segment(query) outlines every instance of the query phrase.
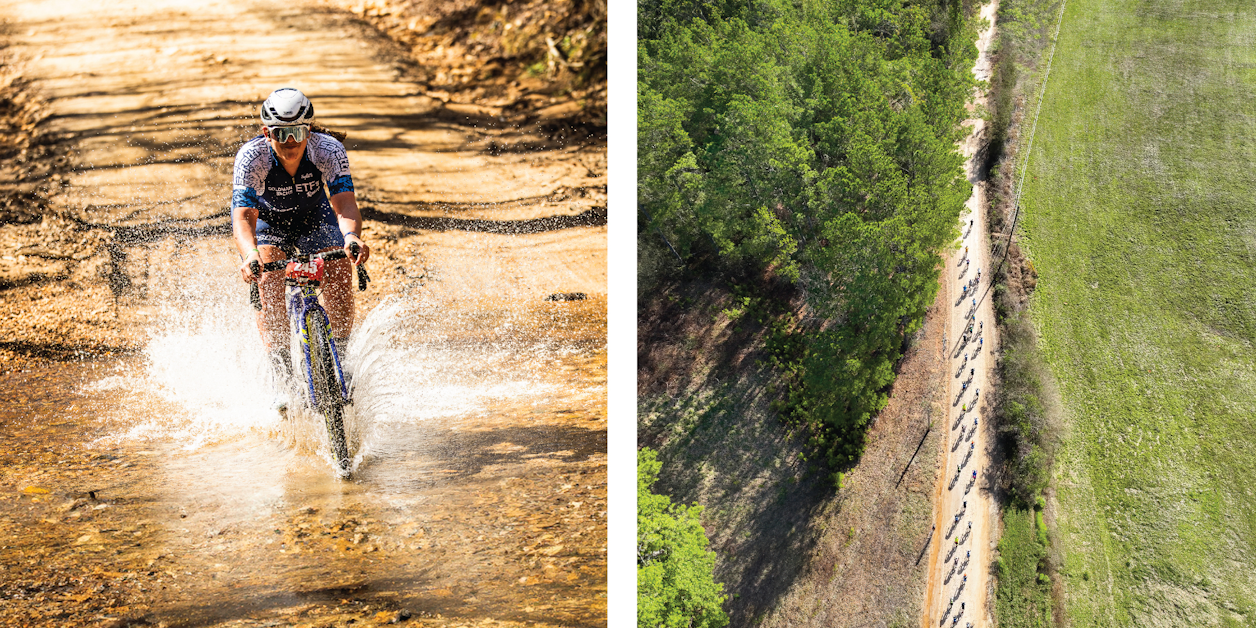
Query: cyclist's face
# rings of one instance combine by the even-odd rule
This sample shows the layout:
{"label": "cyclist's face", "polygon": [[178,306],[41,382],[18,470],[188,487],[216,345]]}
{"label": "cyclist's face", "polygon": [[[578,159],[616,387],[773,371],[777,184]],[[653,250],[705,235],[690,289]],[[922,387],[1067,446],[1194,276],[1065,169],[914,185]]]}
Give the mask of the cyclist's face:
{"label": "cyclist's face", "polygon": [[271,136],[268,129],[263,125],[262,132],[267,138],[272,148],[279,157],[285,160],[289,160],[300,157],[303,153],[309,138],[308,132],[305,138],[299,142],[292,141],[281,143]]}

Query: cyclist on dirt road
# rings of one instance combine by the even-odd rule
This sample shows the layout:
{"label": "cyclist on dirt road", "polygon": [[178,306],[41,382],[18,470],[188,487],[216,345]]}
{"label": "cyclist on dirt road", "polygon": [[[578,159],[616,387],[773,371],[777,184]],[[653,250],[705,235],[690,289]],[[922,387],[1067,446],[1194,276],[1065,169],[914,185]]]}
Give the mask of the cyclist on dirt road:
{"label": "cyclist on dirt road", "polygon": [[[262,309],[257,323],[273,364],[286,363],[288,326],[284,300],[283,271],[264,273],[259,279],[249,267],[253,261],[270,262],[287,258],[281,247],[293,247],[303,254],[330,251],[356,243],[361,247],[354,264],[366,263],[370,250],[360,237],[362,219],[356,201],[345,148],[341,142],[329,134],[312,130],[314,107],[300,90],[288,87],[276,90],[261,104],[261,134],[245,143],[236,153],[231,209],[234,239],[243,261],[238,269],[244,282],[259,282]],[[354,321],[354,297],[351,287],[352,270],[349,258],[327,262],[323,298],[338,346],[344,347]]]}

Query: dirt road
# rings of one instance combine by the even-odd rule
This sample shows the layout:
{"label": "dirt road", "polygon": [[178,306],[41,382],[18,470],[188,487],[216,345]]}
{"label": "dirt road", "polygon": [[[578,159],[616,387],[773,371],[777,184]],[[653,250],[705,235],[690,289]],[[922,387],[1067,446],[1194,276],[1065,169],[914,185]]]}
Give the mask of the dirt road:
{"label": "dirt road", "polygon": [[[948,257],[944,271],[946,291],[953,309],[948,320],[947,347],[950,410],[944,427],[949,433],[934,505],[935,530],[930,559],[922,628],[954,625],[979,627],[993,624],[990,571],[997,539],[998,507],[989,491],[990,448],[995,445],[995,436],[984,404],[993,392],[989,387],[994,362],[993,353],[998,345],[991,297],[981,298],[990,282],[990,256],[987,244],[985,181],[978,178],[979,167],[976,155],[985,131],[984,119],[971,120],[972,131],[961,148],[967,159],[966,172],[974,187],[965,221],[960,252]],[[988,80],[991,70],[990,45],[994,38],[998,0],[993,0],[979,11],[990,26],[978,36],[979,57],[973,73],[980,80]],[[975,328],[970,341],[961,338],[970,324]],[[978,97],[977,105],[985,104],[984,95]],[[972,283],[980,270],[980,281]]]}
{"label": "dirt road", "polygon": [[[350,14],[319,3],[212,0],[81,2],[2,0],[0,8],[26,76],[48,101],[47,136],[64,159],[28,183],[43,204],[35,220],[0,223],[0,374],[6,394],[0,414],[0,623],[26,625],[340,625],[351,620],[369,625],[407,617],[421,625],[603,625],[606,620],[606,256],[604,144],[566,145],[521,129],[501,129],[491,108],[445,103],[432,85],[415,82],[395,45]],[[358,455],[356,477],[346,484],[330,477],[315,416],[280,419],[266,408],[257,341],[226,230],[232,158],[240,143],[256,134],[255,107],[268,92],[282,85],[296,85],[312,97],[320,124],[345,132],[376,281],[360,300],[353,359],[359,387],[352,427]],[[582,301],[545,300],[555,293],[586,295]]]}

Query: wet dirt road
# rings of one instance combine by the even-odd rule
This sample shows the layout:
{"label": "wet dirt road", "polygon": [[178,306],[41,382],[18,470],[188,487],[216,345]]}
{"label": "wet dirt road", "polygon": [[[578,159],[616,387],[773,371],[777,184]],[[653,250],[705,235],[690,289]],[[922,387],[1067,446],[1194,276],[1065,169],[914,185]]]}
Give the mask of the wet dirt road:
{"label": "wet dirt road", "polygon": [[[52,0],[0,3],[16,51],[52,109],[51,130],[65,143],[69,165],[44,191],[51,210],[41,222],[5,227],[1,236],[25,255],[2,261],[5,347],[24,346],[23,330],[57,336],[62,358],[88,348],[82,359],[32,363],[0,375],[0,623],[11,625],[377,625],[399,620],[414,625],[604,625],[606,621],[606,301],[605,150],[560,144],[526,152],[501,150],[506,143],[533,141],[478,128],[483,112],[446,106],[410,81],[384,41],[347,15],[322,5],[269,2],[122,2],[99,6]],[[351,482],[334,479],[316,418],[295,410],[286,420],[269,410],[260,346],[224,228],[232,156],[241,142],[254,134],[255,103],[282,84],[295,84],[311,96],[322,124],[345,131],[376,281],[359,300],[359,326],[350,349],[357,391],[350,421],[357,466]],[[586,300],[546,301],[550,294],[580,292]]]}

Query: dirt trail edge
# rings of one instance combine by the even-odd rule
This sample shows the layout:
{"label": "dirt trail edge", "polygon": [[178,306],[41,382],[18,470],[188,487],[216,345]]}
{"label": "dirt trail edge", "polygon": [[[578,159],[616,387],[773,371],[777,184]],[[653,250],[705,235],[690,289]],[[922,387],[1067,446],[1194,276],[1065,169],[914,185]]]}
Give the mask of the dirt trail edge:
{"label": "dirt trail edge", "polygon": [[[607,239],[605,143],[557,141],[538,126],[504,129],[483,107],[444,102],[411,77],[407,52],[359,17],[315,0],[123,0],[98,4],[64,0],[0,0],[10,50],[48,111],[42,137],[57,145],[28,214],[0,225],[0,427],[0,626],[127,626],[379,625],[404,620],[423,626],[603,626],[607,623],[606,350]],[[364,426],[353,481],[336,480],[318,451],[326,429],[291,406],[285,419],[256,399],[265,367],[229,231],[233,155],[257,130],[257,104],[281,86],[299,87],[313,100],[317,123],[343,133],[369,245],[372,285],[357,301],[361,342],[354,409]],[[174,327],[167,357],[155,356],[156,339]],[[197,395],[163,396],[172,381]]]}
{"label": "dirt trail edge", "polygon": [[[986,236],[986,181],[980,178],[979,150],[986,128],[984,119],[969,119],[972,131],[960,148],[967,159],[965,169],[974,191],[966,205],[969,223],[961,226],[963,237],[960,251],[948,257],[944,271],[945,294],[953,312],[948,319],[947,342],[949,408],[945,427],[948,437],[934,500],[934,536],[930,547],[928,577],[921,627],[930,628],[951,625],[980,627],[994,624],[990,570],[997,541],[998,506],[990,491],[991,448],[995,446],[995,434],[985,411],[985,399],[990,399],[994,351],[998,345],[991,298],[982,299],[973,307],[975,296],[982,294],[990,279],[989,254]],[[989,25],[978,37],[979,56],[973,71],[978,80],[988,80],[992,69],[989,48],[994,39],[999,0],[993,0],[979,11]],[[966,343],[962,338],[969,324],[978,329]],[[986,103],[985,94],[978,93],[974,103],[978,108]],[[972,283],[980,271],[980,282]],[[979,399],[976,392],[985,390]]]}

